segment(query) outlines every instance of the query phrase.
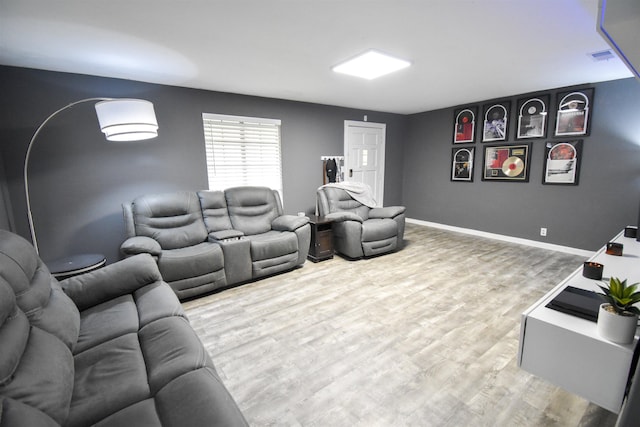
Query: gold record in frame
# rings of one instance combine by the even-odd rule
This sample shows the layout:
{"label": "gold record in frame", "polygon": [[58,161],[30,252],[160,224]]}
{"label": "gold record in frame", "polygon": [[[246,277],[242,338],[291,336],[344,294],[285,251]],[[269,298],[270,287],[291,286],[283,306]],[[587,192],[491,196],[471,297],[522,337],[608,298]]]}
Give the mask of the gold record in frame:
{"label": "gold record in frame", "polygon": [[519,175],[523,171],[524,167],[524,163],[520,158],[512,156],[508,158],[503,162],[502,166],[502,170],[505,175],[510,177],[514,177]]}
{"label": "gold record in frame", "polygon": [[529,164],[531,147],[530,143],[515,145],[492,145],[483,147],[484,149],[483,169],[482,180],[485,181],[489,180],[517,182],[529,182]]}

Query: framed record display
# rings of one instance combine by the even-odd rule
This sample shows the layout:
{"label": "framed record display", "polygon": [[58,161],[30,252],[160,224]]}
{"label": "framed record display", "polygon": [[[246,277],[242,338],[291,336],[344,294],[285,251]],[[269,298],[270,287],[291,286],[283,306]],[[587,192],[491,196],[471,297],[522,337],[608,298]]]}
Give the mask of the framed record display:
{"label": "framed record display", "polygon": [[507,139],[508,131],[508,120],[510,112],[510,101],[502,101],[504,102],[486,104],[483,109],[483,133],[482,142],[503,141]]}
{"label": "framed record display", "polygon": [[548,94],[519,99],[517,105],[518,120],[517,125],[516,139],[545,138],[547,133],[547,119],[549,107],[549,100],[550,96]]}
{"label": "framed record display", "polygon": [[545,146],[544,171],[542,183],[552,185],[578,185],[579,174],[580,170],[580,162],[582,154],[582,140],[572,140],[574,141],[556,142],[547,142]]}
{"label": "framed record display", "polygon": [[484,146],[483,181],[503,181],[528,182],[529,178],[529,169],[530,147],[530,143],[518,145],[502,145]]}
{"label": "framed record display", "polygon": [[590,88],[577,91],[562,92],[557,94],[557,107],[555,131],[554,136],[559,137],[569,136],[588,135],[590,130],[590,113],[592,104],[594,89]]}
{"label": "framed record display", "polygon": [[452,158],[451,181],[465,181],[469,182],[473,181],[474,147],[468,147],[464,148],[452,148]]}
{"label": "framed record display", "polygon": [[471,143],[475,142],[475,133],[477,112],[478,108],[475,106],[471,107],[467,107],[454,110],[454,132],[453,143]]}

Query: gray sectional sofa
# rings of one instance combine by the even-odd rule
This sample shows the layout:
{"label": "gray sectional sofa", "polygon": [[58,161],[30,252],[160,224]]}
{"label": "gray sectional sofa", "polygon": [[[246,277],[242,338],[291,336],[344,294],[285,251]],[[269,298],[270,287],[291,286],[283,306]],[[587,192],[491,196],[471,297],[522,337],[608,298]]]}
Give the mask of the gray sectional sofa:
{"label": "gray sectional sofa", "polygon": [[246,421],[220,379],[208,354],[186,318],[176,295],[162,279],[155,262],[150,255],[137,255],[95,271],[58,282],[39,258],[30,243],[15,234],[0,230],[0,425],[4,427],[78,426],[247,426]]}
{"label": "gray sectional sofa", "polygon": [[141,196],[123,206],[127,239],[121,246],[121,251],[126,257],[147,252],[156,259],[162,276],[181,299],[197,296],[221,288],[292,269],[303,264],[307,257],[310,241],[309,219],[304,216],[284,215],[278,192],[266,187],[236,187],[221,191],[185,191]]}

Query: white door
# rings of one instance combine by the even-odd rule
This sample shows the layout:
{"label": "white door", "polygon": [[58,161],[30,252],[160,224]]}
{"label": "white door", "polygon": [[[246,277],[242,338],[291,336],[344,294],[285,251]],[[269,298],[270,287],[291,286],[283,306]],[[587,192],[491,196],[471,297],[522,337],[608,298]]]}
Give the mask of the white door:
{"label": "white door", "polygon": [[351,121],[345,121],[344,151],[345,155],[344,180],[364,183],[370,186],[378,206],[383,206],[384,186],[384,166],[385,144],[386,124]]}

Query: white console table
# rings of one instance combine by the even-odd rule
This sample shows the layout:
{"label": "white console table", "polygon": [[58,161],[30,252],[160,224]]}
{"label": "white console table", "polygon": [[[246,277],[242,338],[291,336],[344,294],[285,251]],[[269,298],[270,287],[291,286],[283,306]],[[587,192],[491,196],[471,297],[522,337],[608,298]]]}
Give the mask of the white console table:
{"label": "white console table", "polygon": [[[597,281],[582,277],[582,264],[580,267],[522,314],[518,359],[519,366],[523,369],[586,399],[595,404],[615,413],[620,412],[635,346],[638,341],[638,329],[633,344],[621,345],[605,340],[598,335],[595,322],[587,320],[547,308],[546,305],[567,286],[597,291]],[[612,276],[628,280],[628,284],[640,282],[640,243],[634,238],[625,238],[622,232],[611,241],[624,244],[622,256],[607,255],[604,247],[589,260],[604,264],[603,278],[607,279]]]}

